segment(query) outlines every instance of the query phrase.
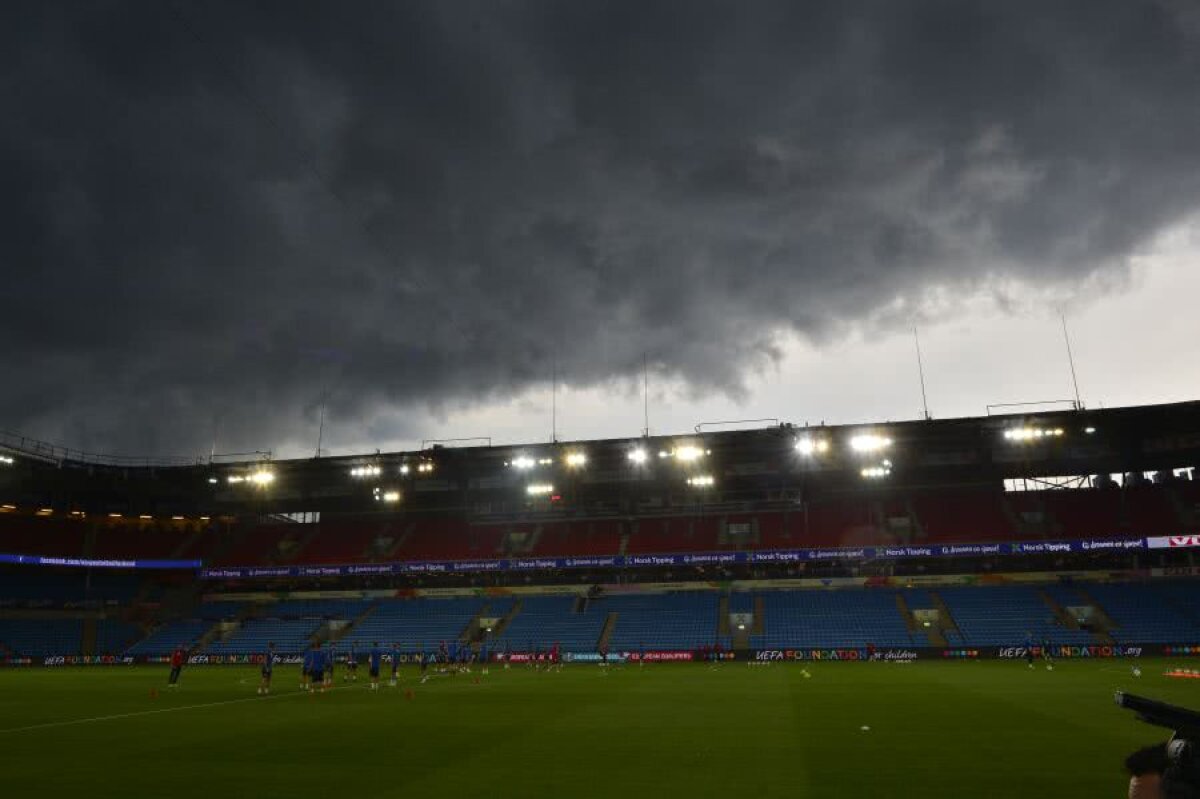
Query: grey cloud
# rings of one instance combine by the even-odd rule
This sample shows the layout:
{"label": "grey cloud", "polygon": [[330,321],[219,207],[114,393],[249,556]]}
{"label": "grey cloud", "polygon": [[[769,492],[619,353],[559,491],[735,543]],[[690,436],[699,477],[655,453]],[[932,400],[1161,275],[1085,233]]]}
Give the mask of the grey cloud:
{"label": "grey cloud", "polygon": [[205,450],[218,417],[224,444],[241,449],[308,439],[325,386],[337,418],[389,418],[403,436],[404,410],[465,398],[502,398],[545,380],[552,359],[574,385],[598,384],[635,370],[647,351],[659,371],[684,378],[698,392],[739,392],[746,371],[772,363],[782,330],[825,340],[863,319],[900,320],[930,290],[951,298],[999,278],[1058,286],[1123,265],[1137,245],[1196,209],[1200,194],[1200,35],[1192,9],[1171,2],[879,2],[846,3],[548,2],[302,4],[44,3],[26,5],[1,35],[0,250],[5,279],[0,354],[22,369],[0,395],[2,425],[97,449],[168,452]]}

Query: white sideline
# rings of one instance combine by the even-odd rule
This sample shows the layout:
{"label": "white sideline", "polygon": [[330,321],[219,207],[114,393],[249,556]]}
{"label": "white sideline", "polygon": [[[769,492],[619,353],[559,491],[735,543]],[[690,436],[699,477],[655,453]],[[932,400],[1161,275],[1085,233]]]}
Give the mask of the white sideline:
{"label": "white sideline", "polygon": [[[88,718],[42,723],[20,727],[0,729],[0,734],[21,732],[76,725],[134,717],[144,716],[249,702],[260,702],[283,697],[310,695],[305,691],[297,691],[289,693],[282,693],[205,703],[116,714]],[[356,687],[358,686],[334,686],[328,692]]]}

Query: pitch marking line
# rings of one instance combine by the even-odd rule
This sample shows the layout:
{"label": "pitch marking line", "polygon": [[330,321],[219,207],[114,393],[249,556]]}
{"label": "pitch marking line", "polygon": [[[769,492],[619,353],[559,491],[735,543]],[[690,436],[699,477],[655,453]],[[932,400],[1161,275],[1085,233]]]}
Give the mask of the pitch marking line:
{"label": "pitch marking line", "polygon": [[[292,693],[282,693],[213,702],[108,715],[104,716],[44,723],[20,727],[0,729],[0,734],[21,732],[85,724],[134,717],[146,716],[194,709],[198,709],[251,702],[261,702],[285,697],[310,695],[305,690]],[[329,689],[328,693],[338,690],[349,689],[357,686],[342,686]]]}

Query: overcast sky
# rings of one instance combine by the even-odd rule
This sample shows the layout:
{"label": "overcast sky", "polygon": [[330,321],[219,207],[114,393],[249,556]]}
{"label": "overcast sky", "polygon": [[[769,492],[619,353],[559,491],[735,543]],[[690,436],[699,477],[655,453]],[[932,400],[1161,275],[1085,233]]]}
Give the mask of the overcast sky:
{"label": "overcast sky", "polygon": [[1072,398],[1058,309],[1068,312],[1082,398],[1091,406],[1194,399],[1199,393],[1197,298],[1200,294],[1200,7],[1190,0],[721,2],[528,2],[439,0],[427,3],[34,2],[8,5],[0,36],[0,358],[0,426],[91,451],[162,454],[269,449],[288,456],[315,452],[321,398],[328,398],[323,446],[332,453],[410,447],[425,439],[481,435],[508,442],[550,438],[550,375],[558,370],[560,438],[638,435],[642,428],[641,362],[649,361],[652,432],[684,432],[700,421],[768,417],[804,423],[916,418],[922,413],[911,327],[919,326],[933,416],[981,414],[988,403]]}

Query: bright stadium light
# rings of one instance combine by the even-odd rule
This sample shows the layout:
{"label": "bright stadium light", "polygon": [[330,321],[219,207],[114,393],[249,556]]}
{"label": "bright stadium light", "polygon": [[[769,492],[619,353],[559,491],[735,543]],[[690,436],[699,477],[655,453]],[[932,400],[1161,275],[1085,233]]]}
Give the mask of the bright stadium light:
{"label": "bright stadium light", "polygon": [[406,464],[402,464],[399,469],[399,473],[403,475],[407,475],[410,471],[410,467]]}
{"label": "bright stadium light", "polygon": [[687,483],[690,486],[694,488],[703,488],[712,487],[715,483],[715,478],[711,475],[699,475],[688,478]]}
{"label": "bright stadium light", "polygon": [[547,484],[529,484],[526,489],[528,496],[543,496],[552,494],[555,491],[553,485]]}
{"label": "bright stadium light", "polygon": [[1019,428],[1011,428],[1004,431],[1003,435],[1005,439],[1015,442],[1026,442],[1039,440],[1049,438],[1062,437],[1066,432],[1061,428],[1045,428],[1021,427]]}
{"label": "bright stadium light", "polygon": [[220,481],[215,477],[209,477],[207,481],[211,484],[216,484]]}
{"label": "bright stadium light", "polygon": [[629,461],[637,465],[643,464],[647,461],[648,455],[645,449],[639,447],[629,451],[627,455]]}
{"label": "bright stadium light", "polygon": [[797,440],[795,444],[796,451],[803,456],[810,457],[816,454],[821,454],[826,453],[829,449],[829,441],[822,439],[814,439],[810,437],[805,437]]}
{"label": "bright stadium light", "polygon": [[1092,426],[1089,426],[1084,429],[1085,434],[1089,434],[1090,435],[1095,433],[1096,432],[1096,428]]}
{"label": "bright stadium light", "polygon": [[523,455],[516,458],[511,461],[511,466],[519,470],[528,470],[534,468],[537,462],[533,458]]}
{"label": "bright stadium light", "polygon": [[676,460],[682,462],[693,462],[698,460],[706,454],[705,450],[695,446],[689,445],[684,445],[675,449],[673,455]]}
{"label": "bright stadium light", "polygon": [[227,482],[231,484],[235,484],[244,482],[245,478],[240,475],[229,475],[227,478]]}
{"label": "bright stadium light", "polygon": [[423,461],[417,465],[417,469],[418,473],[427,474],[432,472],[434,468],[433,462],[428,461]]}
{"label": "bright stadium light", "polygon": [[264,487],[274,482],[275,476],[272,471],[261,469],[254,472],[249,476],[249,480],[257,486]]}
{"label": "bright stadium light", "polygon": [[891,461],[885,459],[878,466],[867,467],[863,468],[860,473],[863,478],[870,479],[879,479],[890,475],[892,465]]}
{"label": "bright stadium light", "polygon": [[352,468],[350,471],[351,476],[357,478],[376,477],[382,473],[382,468],[376,465],[369,465]]}
{"label": "bright stadium light", "polygon": [[14,463],[14,459],[9,456],[0,455],[0,464],[11,465]]}
{"label": "bright stadium light", "polygon": [[382,497],[384,502],[389,503],[396,503],[400,501],[401,495],[399,491],[392,490],[384,492]]}
{"label": "bright stadium light", "polygon": [[15,511],[17,509],[15,505],[9,504],[0,505],[0,511],[7,512]]}
{"label": "bright stadium light", "polygon": [[152,520],[153,516],[146,514],[142,514],[138,516],[140,520]]}
{"label": "bright stadium light", "polygon": [[567,466],[571,468],[580,468],[587,464],[587,457],[585,453],[577,451],[571,452],[566,455],[564,461]]}
{"label": "bright stadium light", "polygon": [[871,453],[880,451],[890,447],[892,443],[892,439],[888,437],[876,434],[861,434],[853,436],[850,440],[850,446],[853,451],[860,453]]}

